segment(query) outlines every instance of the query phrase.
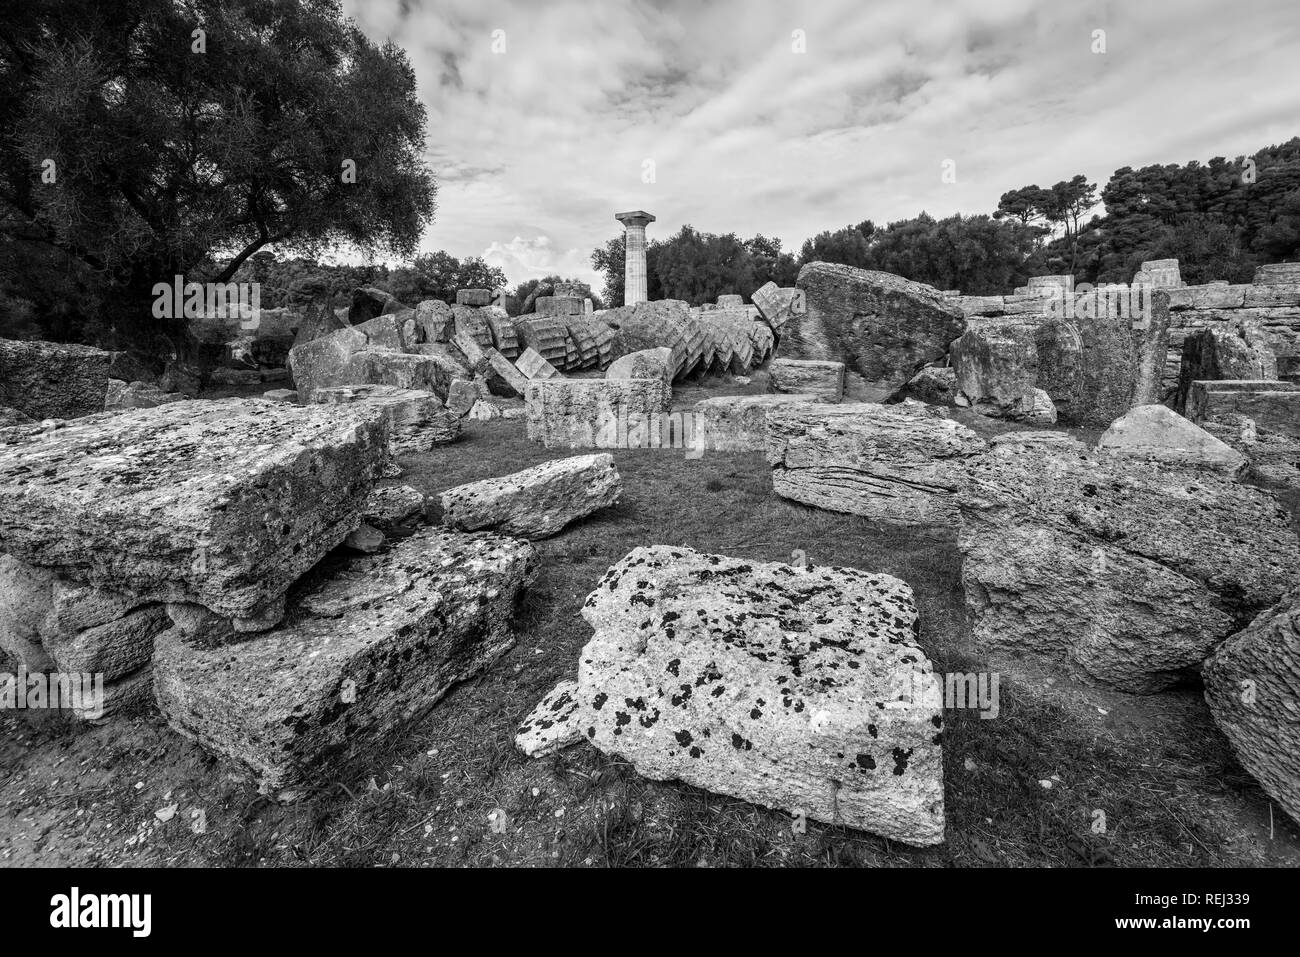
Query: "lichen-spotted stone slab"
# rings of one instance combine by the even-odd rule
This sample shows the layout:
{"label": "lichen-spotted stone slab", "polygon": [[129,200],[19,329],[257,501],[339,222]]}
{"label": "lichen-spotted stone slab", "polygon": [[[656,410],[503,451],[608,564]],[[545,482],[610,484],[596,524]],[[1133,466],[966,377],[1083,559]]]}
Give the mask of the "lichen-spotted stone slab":
{"label": "lichen-spotted stone slab", "polygon": [[282,596],[289,586],[360,524],[360,509],[387,454],[387,423],[379,416],[323,406],[297,406],[254,399],[182,402],[76,420],[49,432],[36,431],[0,448],[0,549],[31,565],[51,568],[66,578],[151,601],[194,602],[228,617],[246,617]]}
{"label": "lichen-spotted stone slab", "polygon": [[583,614],[595,631],[579,662],[579,723],[584,736],[602,751],[623,756],[649,779],[673,779],[814,819],[862,829],[919,846],[943,841],[942,693],[930,662],[914,643],[919,623],[911,589],[899,579],[855,569],[768,564],[665,546],[637,548],[609,570],[585,602]]}
{"label": "lichen-spotted stone slab", "polygon": [[576,718],[578,710],[578,687],[575,681],[568,680],[561,682],[546,694],[518,728],[515,740],[516,746],[529,757],[543,757],[576,743],[582,738],[582,730]]}

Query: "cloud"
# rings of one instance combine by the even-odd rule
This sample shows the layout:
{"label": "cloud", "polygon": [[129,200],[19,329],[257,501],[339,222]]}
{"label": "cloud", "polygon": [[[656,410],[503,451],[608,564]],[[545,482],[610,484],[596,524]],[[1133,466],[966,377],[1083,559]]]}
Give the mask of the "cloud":
{"label": "cloud", "polygon": [[[391,39],[408,51],[429,116],[427,156],[441,183],[438,219],[424,237],[424,248],[496,258],[512,282],[553,271],[590,278],[589,251],[620,232],[613,212],[642,207],[658,215],[650,237],[665,237],[687,223],[709,231],[780,236],[791,249],[819,231],[870,218],[879,223],[914,215],[989,212],[1003,192],[1033,182],[1044,186],[1080,173],[1101,184],[1119,167],[1235,156],[1298,134],[1293,106],[1300,27],[1291,0],[1258,0],[1248,17],[1225,18],[1219,0],[1146,0],[1142,5],[1101,0],[990,0],[960,6],[944,0],[824,0],[800,4],[781,0],[669,0],[629,5],[568,0],[345,0],[346,10],[374,40]],[[956,163],[957,183],[942,182],[944,160]],[[641,180],[645,160],[654,161],[654,182]],[[1093,53],[1098,29],[1105,32],[1106,53]],[[802,31],[807,52],[796,52],[795,31]]]}
{"label": "cloud", "polygon": [[549,275],[559,275],[565,278],[586,281],[598,291],[602,284],[601,277],[592,268],[590,262],[590,250],[577,248],[557,250],[548,236],[537,236],[531,239],[516,236],[508,242],[493,241],[483,255],[488,264],[502,268],[513,283],[533,278],[542,278]]}

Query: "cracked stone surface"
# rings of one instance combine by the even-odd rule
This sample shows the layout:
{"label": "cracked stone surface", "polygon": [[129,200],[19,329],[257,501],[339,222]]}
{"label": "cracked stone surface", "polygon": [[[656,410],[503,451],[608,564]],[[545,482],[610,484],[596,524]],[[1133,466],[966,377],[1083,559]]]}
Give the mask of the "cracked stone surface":
{"label": "cracked stone surface", "polygon": [[565,526],[598,510],[616,504],[622,493],[622,481],[609,453],[599,453],[556,460],[505,476],[461,485],[441,493],[444,525],[465,530],[491,529],[501,533],[528,539],[538,539],[556,534]]}
{"label": "cracked stone surface", "polygon": [[331,779],[332,772],[371,750],[376,742],[435,705],[450,687],[490,666],[515,643],[509,622],[518,595],[535,577],[535,552],[528,543],[488,534],[467,534],[432,528],[414,534],[381,555],[360,558],[298,597],[283,626],[238,643],[207,646],[189,642],[178,627],[158,637],[153,676],[159,707],[173,729],[251,771],[262,791],[288,799]]}
{"label": "cracked stone surface", "polygon": [[606,573],[584,604],[583,614],[595,632],[579,658],[577,721],[586,738],[600,750],[627,758],[642,775],[657,780],[673,779],[821,821],[860,829],[919,846],[943,841],[942,690],[926,656],[914,643],[919,623],[911,589],[897,578],[853,569],[761,563],[658,545],[635,549]]}
{"label": "cracked stone surface", "polygon": [[388,452],[383,418],[325,406],[302,407],[253,399],[193,401],[72,420],[54,431],[32,433],[0,447],[0,548],[26,563],[50,569],[67,578],[146,601],[195,602],[229,617],[254,617],[360,524],[360,509]]}
{"label": "cracked stone surface", "polygon": [[959,514],[953,496],[964,480],[966,462],[988,447],[974,432],[921,403],[909,400],[894,406],[865,403],[793,405],[772,409],[767,416],[766,457],[772,469],[774,491],[780,496],[818,507],[905,525],[956,526]]}

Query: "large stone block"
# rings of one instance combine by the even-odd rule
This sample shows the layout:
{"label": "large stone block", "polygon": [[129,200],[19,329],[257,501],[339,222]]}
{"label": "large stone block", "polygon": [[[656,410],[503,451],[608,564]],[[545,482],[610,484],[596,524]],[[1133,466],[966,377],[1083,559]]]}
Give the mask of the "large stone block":
{"label": "large stone block", "polygon": [[1223,476],[1082,453],[1070,445],[1019,445],[971,461],[966,482],[957,498],[963,517],[958,543],[963,555],[962,581],[974,639],[980,649],[1054,662],[1078,677],[1137,693],[1157,692],[1181,680],[1221,641],[1300,582],[1300,546],[1287,515],[1271,495]]}
{"label": "large stone block", "polygon": [[1300,284],[1300,262],[1286,262],[1257,266],[1252,282],[1256,285],[1273,285]]}
{"label": "large stone block", "polygon": [[284,595],[285,590],[360,523],[359,509],[387,455],[388,438],[384,419],[347,410],[234,399],[177,403],[74,421],[47,433],[37,432],[0,447],[0,544],[23,562],[51,569],[72,580],[130,594],[140,601],[194,602],[230,618],[252,617]]}
{"label": "large stone block", "polygon": [[806,293],[806,314],[792,317],[784,326],[780,354],[785,358],[842,361],[847,368],[846,393],[852,399],[876,402],[894,396],[923,366],[945,357],[950,343],[964,332],[965,320],[962,310],[931,287],[886,273],[815,261],[802,267],[797,284]]}
{"label": "large stone block", "polygon": [[583,614],[595,632],[579,659],[577,725],[596,748],[629,760],[641,775],[658,780],[672,779],[828,823],[842,824],[917,846],[943,841],[942,691],[928,658],[914,643],[919,623],[911,589],[898,579],[855,569],[767,564],[664,546],[635,549],[608,571],[584,604]]}
{"label": "large stone block", "polygon": [[636,379],[618,380],[596,379],[531,380],[526,391],[525,423],[527,439],[540,442],[548,448],[611,448],[620,446],[618,431],[634,418],[665,414],[670,410],[672,393],[661,379]]}
{"label": "large stone block", "polygon": [[521,353],[515,363],[517,369],[530,380],[562,378],[558,370],[539,353],[530,347],[526,347]]}
{"label": "large stone block", "polygon": [[671,384],[673,355],[670,347],[659,347],[626,354],[609,365],[605,373],[606,379],[649,379],[658,378],[664,380],[666,384]]}
{"label": "large stone block", "polygon": [[447,345],[440,344],[418,345],[419,353],[380,352],[368,350],[357,352],[350,356],[336,377],[339,381],[317,383],[315,389],[340,385],[384,385],[429,392],[441,400],[445,400],[452,381],[457,378],[469,378],[470,372]]}
{"label": "large stone block", "polygon": [[1038,323],[1017,318],[973,320],[953,346],[951,352],[958,393],[956,402],[986,416],[1051,425],[1056,419],[1056,409],[1050,398],[1038,386]]}
{"label": "large stone block", "polygon": [[1080,339],[1081,365],[1079,400],[1069,416],[1074,423],[1104,427],[1133,407],[1160,402],[1169,337],[1169,293],[1164,290],[1142,289],[1138,294],[1143,298],[1139,316],[1134,317],[1109,310],[1089,311],[1073,321]]}
{"label": "large stone block", "polygon": [[554,535],[570,523],[617,502],[622,492],[622,481],[609,453],[600,453],[556,460],[512,474],[455,487],[441,493],[444,525],[467,531],[488,529],[519,538],[538,539]]}
{"label": "large stone block", "polygon": [[430,392],[382,385],[351,385],[316,390],[311,401],[320,404],[348,406],[365,414],[378,414],[386,421],[391,449],[395,455],[417,454],[431,451],[435,446],[452,442],[460,436],[460,419]]}
{"label": "large stone block", "polygon": [[811,394],[769,394],[769,395],[723,396],[702,400],[695,405],[695,411],[703,436],[703,448],[707,451],[761,451],[765,449],[767,417],[772,410],[794,403],[819,402],[819,396]]}
{"label": "large stone block", "polygon": [[967,460],[985,450],[986,444],[973,431],[910,399],[896,406],[866,403],[791,405],[771,410],[767,417],[766,456],[772,470],[774,491],[780,496],[824,509],[860,515],[893,524],[955,526],[959,516],[953,496],[963,483]]}
{"label": "large stone block", "polygon": [[0,406],[13,408],[34,419],[72,418],[104,411],[109,379],[109,368],[114,354],[89,346],[39,341],[20,341],[0,339]]}
{"label": "large stone block", "polygon": [[1300,383],[1283,381],[1239,380],[1219,380],[1215,381],[1192,381],[1189,387],[1186,414],[1190,420],[1197,423],[1231,414],[1243,415],[1253,419],[1258,426],[1293,438],[1300,438]]}
{"label": "large stone block", "polygon": [[168,723],[180,733],[251,771],[263,792],[288,799],[313,786],[329,782],[333,772],[372,751],[380,740],[435,705],[451,686],[486,669],[514,644],[509,622],[517,597],[535,575],[533,547],[524,542],[483,534],[471,535],[429,528],[406,538],[384,554],[359,559],[299,596],[286,625],[243,642],[207,648],[189,641],[178,627],[158,638],[154,667],[157,702]]}
{"label": "large stone block", "polygon": [[568,336],[566,325],[557,318],[534,315],[528,315],[515,318],[514,325],[519,344],[525,349],[531,349],[558,369],[567,368]]}
{"label": "large stone block", "polygon": [[1162,405],[1147,405],[1137,407],[1115,421],[1099,439],[1098,449],[1107,454],[1146,461],[1162,462],[1170,465],[1208,468],[1236,475],[1246,467],[1246,457],[1213,435]]}
{"label": "large stone block", "polygon": [[458,289],[456,293],[456,304],[471,307],[484,307],[489,305],[491,300],[491,291],[487,289]]}
{"label": "large stone block", "polygon": [[796,360],[780,358],[771,361],[768,368],[772,388],[778,392],[792,394],[813,394],[823,402],[838,403],[843,398],[845,382],[845,368],[842,362],[810,360]]}
{"label": "large stone block", "polygon": [[665,346],[672,350],[674,358],[673,379],[685,375],[694,370],[703,357],[707,335],[701,323],[692,314],[686,303],[679,300],[658,300],[605,310],[598,318],[606,323],[614,332],[610,356],[615,359],[630,353]]}
{"label": "large stone block", "polygon": [[1185,410],[1192,382],[1218,380],[1277,380],[1277,358],[1261,328],[1255,322],[1233,322],[1226,325],[1202,329],[1188,335],[1183,340],[1175,410]]}
{"label": "large stone block", "polygon": [[1259,615],[1248,627],[1224,641],[1205,663],[1202,672],[1206,700],[1214,720],[1229,741],[1240,762],[1270,796],[1295,821],[1300,824],[1300,592],[1293,593]]}
{"label": "large stone block", "polygon": [[778,287],[775,282],[770,281],[753,293],[752,300],[762,316],[763,320],[775,331],[779,332],[790,319],[806,312],[805,294],[802,289]]}

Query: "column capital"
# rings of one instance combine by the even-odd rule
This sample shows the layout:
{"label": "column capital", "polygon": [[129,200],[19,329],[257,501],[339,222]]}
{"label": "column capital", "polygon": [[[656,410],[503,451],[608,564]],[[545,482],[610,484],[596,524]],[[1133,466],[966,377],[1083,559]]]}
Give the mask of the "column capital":
{"label": "column capital", "polygon": [[657,220],[654,215],[642,210],[635,210],[615,214],[615,219],[626,227],[643,227]]}

